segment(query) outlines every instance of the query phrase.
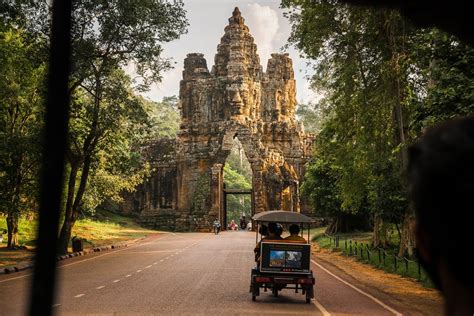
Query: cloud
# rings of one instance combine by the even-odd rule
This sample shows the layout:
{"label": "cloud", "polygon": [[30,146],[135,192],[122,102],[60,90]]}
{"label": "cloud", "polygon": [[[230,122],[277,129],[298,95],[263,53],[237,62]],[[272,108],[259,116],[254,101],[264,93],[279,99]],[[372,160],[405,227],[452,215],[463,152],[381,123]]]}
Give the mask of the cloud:
{"label": "cloud", "polygon": [[279,48],[276,42],[280,37],[279,32],[280,25],[277,11],[268,6],[263,6],[257,3],[247,4],[245,15],[246,23],[250,29],[250,33],[254,36],[261,62],[262,65],[266,66],[267,60],[271,57],[271,53],[278,52]]}

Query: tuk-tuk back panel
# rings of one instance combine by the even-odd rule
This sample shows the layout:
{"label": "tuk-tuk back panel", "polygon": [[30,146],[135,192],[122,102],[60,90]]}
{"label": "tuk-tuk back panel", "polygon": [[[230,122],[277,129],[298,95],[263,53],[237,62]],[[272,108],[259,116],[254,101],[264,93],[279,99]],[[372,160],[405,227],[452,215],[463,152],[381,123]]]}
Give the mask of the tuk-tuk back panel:
{"label": "tuk-tuk back panel", "polygon": [[274,242],[262,242],[260,251],[261,255],[260,266],[260,272],[294,274],[310,274],[310,256],[311,248],[310,244],[298,243]]}

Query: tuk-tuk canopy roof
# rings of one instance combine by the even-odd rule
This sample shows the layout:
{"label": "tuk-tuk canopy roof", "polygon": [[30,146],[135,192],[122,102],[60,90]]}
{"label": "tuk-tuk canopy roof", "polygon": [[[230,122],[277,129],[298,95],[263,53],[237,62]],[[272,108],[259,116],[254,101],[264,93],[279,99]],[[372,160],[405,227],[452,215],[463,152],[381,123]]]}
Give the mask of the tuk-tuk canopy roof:
{"label": "tuk-tuk canopy roof", "polygon": [[262,212],[254,215],[252,218],[254,221],[261,222],[268,222],[289,223],[313,223],[314,221],[313,219],[303,214],[299,213],[280,210],[274,210],[272,211]]}

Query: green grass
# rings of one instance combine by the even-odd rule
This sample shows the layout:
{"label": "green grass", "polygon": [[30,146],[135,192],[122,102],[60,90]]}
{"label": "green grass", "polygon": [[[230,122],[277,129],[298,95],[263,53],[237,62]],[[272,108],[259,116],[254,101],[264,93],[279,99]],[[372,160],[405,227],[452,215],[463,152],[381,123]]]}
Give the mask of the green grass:
{"label": "green grass", "polygon": [[[311,240],[322,235],[324,235],[324,233],[327,227],[317,227],[315,228],[311,228],[310,230],[310,234]],[[305,232],[305,237],[306,235],[306,230]]]}
{"label": "green grass", "polygon": [[[418,271],[418,264],[413,260],[408,261],[408,264],[403,258],[393,257],[398,252],[396,248],[385,249],[385,260],[381,249],[379,258],[379,249],[371,249],[371,241],[372,233],[360,233],[340,234],[339,237],[339,247],[338,247],[343,255],[355,257],[360,262],[372,265],[373,267],[392,273],[418,280],[423,286],[432,288],[433,286],[426,273],[421,267],[419,275]],[[330,239],[323,233],[314,235],[313,241],[318,243],[322,248],[335,249],[336,245],[334,239]]]}
{"label": "green grass", "polygon": [[[25,218],[20,218],[19,225],[19,233],[18,236],[20,245],[30,246],[34,246],[36,238],[37,222],[36,220],[29,220]],[[7,230],[6,217],[0,214],[0,232],[3,232],[3,230]],[[6,244],[7,240],[7,234],[5,234],[3,243]]]}
{"label": "green grass", "polygon": [[[143,228],[136,223],[134,219],[105,211],[100,211],[93,217],[80,219],[76,221],[73,229],[72,236],[76,236],[85,239],[90,245],[101,245],[113,242],[143,237],[151,233],[156,233],[156,231]],[[29,246],[34,246],[36,241],[37,220],[28,220],[24,218],[20,218],[19,227],[19,239],[20,245]],[[0,216],[0,230],[7,229],[6,220],[5,216]],[[6,243],[6,234],[4,237],[4,243]]]}
{"label": "green grass", "polygon": [[[72,236],[76,236],[83,239],[85,248],[107,245],[124,241],[143,237],[153,233],[157,233],[157,231],[144,228],[138,225],[133,218],[123,216],[105,211],[98,211],[94,217],[78,219],[73,228]],[[6,248],[7,238],[5,233],[4,240],[0,247],[0,266],[6,266],[13,265],[20,261],[27,261],[31,259],[34,254],[34,249],[36,241],[37,220],[29,220],[25,218],[20,218],[19,227],[19,242],[21,246],[26,246],[16,250],[10,250]],[[7,229],[6,218],[0,214],[0,231]]]}
{"label": "green grass", "polygon": [[94,218],[85,218],[77,221],[73,229],[72,236],[76,236],[85,240],[85,242],[93,246],[98,246],[126,240],[134,239],[143,237],[152,233],[157,233],[157,231],[144,228],[140,226],[131,218],[105,211],[99,211]]}

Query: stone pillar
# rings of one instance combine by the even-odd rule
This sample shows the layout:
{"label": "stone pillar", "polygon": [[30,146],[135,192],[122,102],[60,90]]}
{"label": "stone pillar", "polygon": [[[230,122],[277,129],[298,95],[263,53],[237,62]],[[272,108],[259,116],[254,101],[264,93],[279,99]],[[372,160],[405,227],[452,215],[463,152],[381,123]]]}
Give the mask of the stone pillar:
{"label": "stone pillar", "polygon": [[268,210],[267,203],[266,190],[264,180],[263,171],[262,167],[260,163],[252,163],[252,175],[253,203],[254,211],[253,209],[254,214],[260,213]]}
{"label": "stone pillar", "polygon": [[223,165],[216,163],[211,168],[210,194],[211,202],[211,208],[209,212],[209,216],[211,219],[216,217],[222,220],[223,218],[222,210],[224,182],[223,179]]}

